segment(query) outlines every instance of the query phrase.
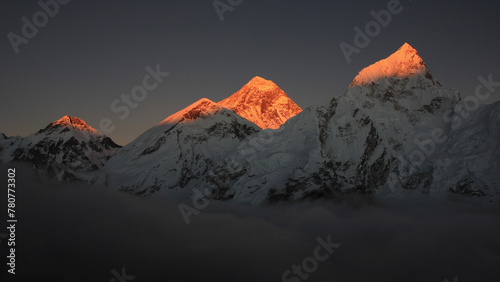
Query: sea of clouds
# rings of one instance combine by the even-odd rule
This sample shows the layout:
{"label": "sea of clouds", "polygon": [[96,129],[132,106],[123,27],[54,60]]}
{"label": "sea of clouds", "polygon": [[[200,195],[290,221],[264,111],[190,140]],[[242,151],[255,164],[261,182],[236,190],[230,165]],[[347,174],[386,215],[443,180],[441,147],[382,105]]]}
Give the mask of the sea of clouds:
{"label": "sea of clouds", "polygon": [[[346,201],[321,201],[298,203],[284,203],[268,206],[255,206],[213,201],[186,225],[177,204],[164,197],[150,197],[142,198],[110,190],[105,187],[42,181],[27,168],[16,164],[16,210],[18,221],[16,229],[16,275],[12,276],[4,270],[0,275],[0,281],[119,281],[112,272],[121,273],[124,267],[127,275],[136,277],[132,281],[282,281],[282,274],[312,256],[320,238],[341,244],[325,261],[319,262],[315,271],[308,273],[307,281],[432,281],[440,282],[458,277],[458,281],[500,281],[500,209],[498,203],[484,203],[460,197],[444,201],[432,201],[423,197],[382,203],[378,202],[353,199]],[[3,239],[0,248],[2,265],[6,266],[7,246]],[[7,183],[7,165],[0,168],[2,183]],[[6,192],[1,194],[0,201],[7,208]],[[3,227],[0,233],[7,233]]]}

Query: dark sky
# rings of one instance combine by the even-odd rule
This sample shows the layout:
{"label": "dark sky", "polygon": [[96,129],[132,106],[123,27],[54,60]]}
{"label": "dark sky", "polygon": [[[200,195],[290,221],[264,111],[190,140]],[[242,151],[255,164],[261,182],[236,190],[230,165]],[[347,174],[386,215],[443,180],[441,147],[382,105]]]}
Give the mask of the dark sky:
{"label": "dark sky", "polygon": [[[28,135],[67,114],[81,118],[98,130],[102,118],[109,118],[116,128],[108,134],[118,143],[124,145],[161,120],[199,99],[205,97],[217,102],[236,92],[253,77],[257,75],[275,81],[301,108],[326,103],[334,96],[343,94],[347,86],[361,69],[393,53],[406,41],[416,48],[434,75],[444,86],[458,89],[465,96],[473,94],[479,76],[493,75],[493,80],[500,81],[499,61],[500,3],[493,1],[420,1],[401,0],[403,11],[392,16],[391,22],[358,54],[353,55],[351,64],[347,62],[339,47],[342,41],[353,45],[355,25],[363,29],[373,18],[369,11],[385,9],[390,1],[357,1],[305,0],[244,1],[231,12],[224,13],[224,21],[220,20],[212,1],[121,0],[117,1],[72,1],[59,7],[59,11],[25,44],[20,44],[17,55],[8,38],[10,31],[22,37],[23,16],[33,23],[33,17],[41,8],[36,1],[8,1],[0,1],[1,35],[0,93],[2,93],[0,131],[8,135]],[[159,86],[149,92],[144,100],[123,120],[110,107],[113,101],[142,83],[146,65],[155,68],[158,63],[161,71],[171,73]]]}

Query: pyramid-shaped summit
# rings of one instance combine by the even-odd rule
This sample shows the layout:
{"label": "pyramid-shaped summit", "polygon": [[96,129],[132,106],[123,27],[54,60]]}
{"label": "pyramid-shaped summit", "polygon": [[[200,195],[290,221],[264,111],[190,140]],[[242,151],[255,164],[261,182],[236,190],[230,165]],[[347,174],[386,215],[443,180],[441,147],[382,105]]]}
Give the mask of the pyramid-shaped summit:
{"label": "pyramid-shaped summit", "polygon": [[289,98],[284,91],[273,82],[257,76],[251,80],[237,92],[225,99],[219,102],[220,105],[233,111],[240,116],[254,123],[263,129],[271,128],[272,129],[277,129],[289,119],[303,110]]}
{"label": "pyramid-shaped summit", "polygon": [[63,127],[73,129],[80,131],[90,132],[91,133],[98,134],[98,132],[84,121],[83,120],[76,117],[72,117],[68,115],[65,116],[49,124],[44,130],[48,129],[52,129],[60,127]]}
{"label": "pyramid-shaped summit", "polygon": [[247,86],[252,87],[257,87],[261,90],[267,90],[265,89],[272,90],[278,87],[273,81],[264,79],[264,78],[257,76],[255,77],[247,83]]}
{"label": "pyramid-shaped summit", "polygon": [[381,80],[390,78],[407,79],[411,79],[419,81],[419,84],[424,84],[427,86],[441,86],[437,80],[432,75],[415,48],[406,43],[397,50],[397,51],[387,58],[379,61],[361,70],[349,87],[364,85],[367,85],[372,83],[376,83]]}

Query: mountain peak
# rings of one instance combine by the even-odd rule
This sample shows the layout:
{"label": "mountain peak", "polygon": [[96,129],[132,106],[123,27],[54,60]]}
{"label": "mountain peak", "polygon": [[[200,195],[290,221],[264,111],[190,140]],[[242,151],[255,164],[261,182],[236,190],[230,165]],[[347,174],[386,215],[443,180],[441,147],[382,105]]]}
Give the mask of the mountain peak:
{"label": "mountain peak", "polygon": [[426,79],[430,80],[431,84],[436,86],[440,86],[438,82],[433,78],[422,59],[418,54],[417,50],[407,43],[404,43],[397,51],[387,58],[379,61],[361,70],[351,84],[350,87],[361,85],[366,85],[377,81],[381,79],[390,78],[409,78],[417,76],[425,77]]}
{"label": "mountain peak", "polygon": [[202,98],[194,103],[172,115],[163,120],[160,124],[171,124],[186,121],[192,121],[215,113],[221,111],[222,107],[216,103],[206,98]]}
{"label": "mountain peak", "polygon": [[254,123],[263,129],[270,128],[277,129],[289,119],[303,110],[291,100],[282,89],[281,89],[272,81],[256,76],[238,91],[229,97],[219,102],[218,104],[233,111],[240,116]]}
{"label": "mountain peak", "polygon": [[251,87],[258,88],[261,90],[267,90],[275,88],[279,88],[278,87],[273,81],[264,79],[264,78],[257,76],[248,82],[246,86]]}
{"label": "mountain peak", "polygon": [[86,124],[83,120],[76,117],[72,117],[68,115],[65,116],[49,124],[47,127],[48,128],[60,127],[73,128],[79,131],[84,131],[92,133],[97,134],[97,131],[93,128]]}
{"label": "mountain peak", "polygon": [[415,49],[409,44],[405,42],[398,50],[397,52],[412,52],[417,53],[417,50]]}

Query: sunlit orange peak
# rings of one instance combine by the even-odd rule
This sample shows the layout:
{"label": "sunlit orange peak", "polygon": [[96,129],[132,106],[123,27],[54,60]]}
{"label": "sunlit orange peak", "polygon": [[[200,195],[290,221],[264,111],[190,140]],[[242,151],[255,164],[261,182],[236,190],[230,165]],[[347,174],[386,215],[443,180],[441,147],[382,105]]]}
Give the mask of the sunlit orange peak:
{"label": "sunlit orange peak", "polygon": [[363,85],[375,82],[382,78],[397,77],[403,78],[421,74],[425,74],[427,69],[425,64],[414,48],[407,43],[406,43],[389,57],[367,67],[360,71],[360,72],[353,81],[350,86]]}
{"label": "sunlit orange peak", "polygon": [[85,131],[98,134],[97,133],[97,131],[93,128],[87,124],[81,119],[67,115],[58,120],[49,124],[49,127],[58,126],[66,127],[69,128],[73,128],[80,131]]}
{"label": "sunlit orange peak", "polygon": [[264,79],[264,78],[257,76],[248,82],[246,86],[251,87],[256,87],[260,89],[261,90],[271,90],[278,87],[273,81]]}
{"label": "sunlit orange peak", "polygon": [[171,124],[180,122],[193,121],[201,117],[213,114],[220,111],[223,107],[212,101],[206,98],[203,98],[170,116],[161,122],[159,124]]}
{"label": "sunlit orange peak", "polygon": [[256,76],[238,91],[229,97],[219,102],[220,105],[233,111],[240,116],[254,123],[263,129],[271,128],[272,129],[277,129],[289,119],[303,110],[291,100],[282,89],[281,89],[272,81]]}

